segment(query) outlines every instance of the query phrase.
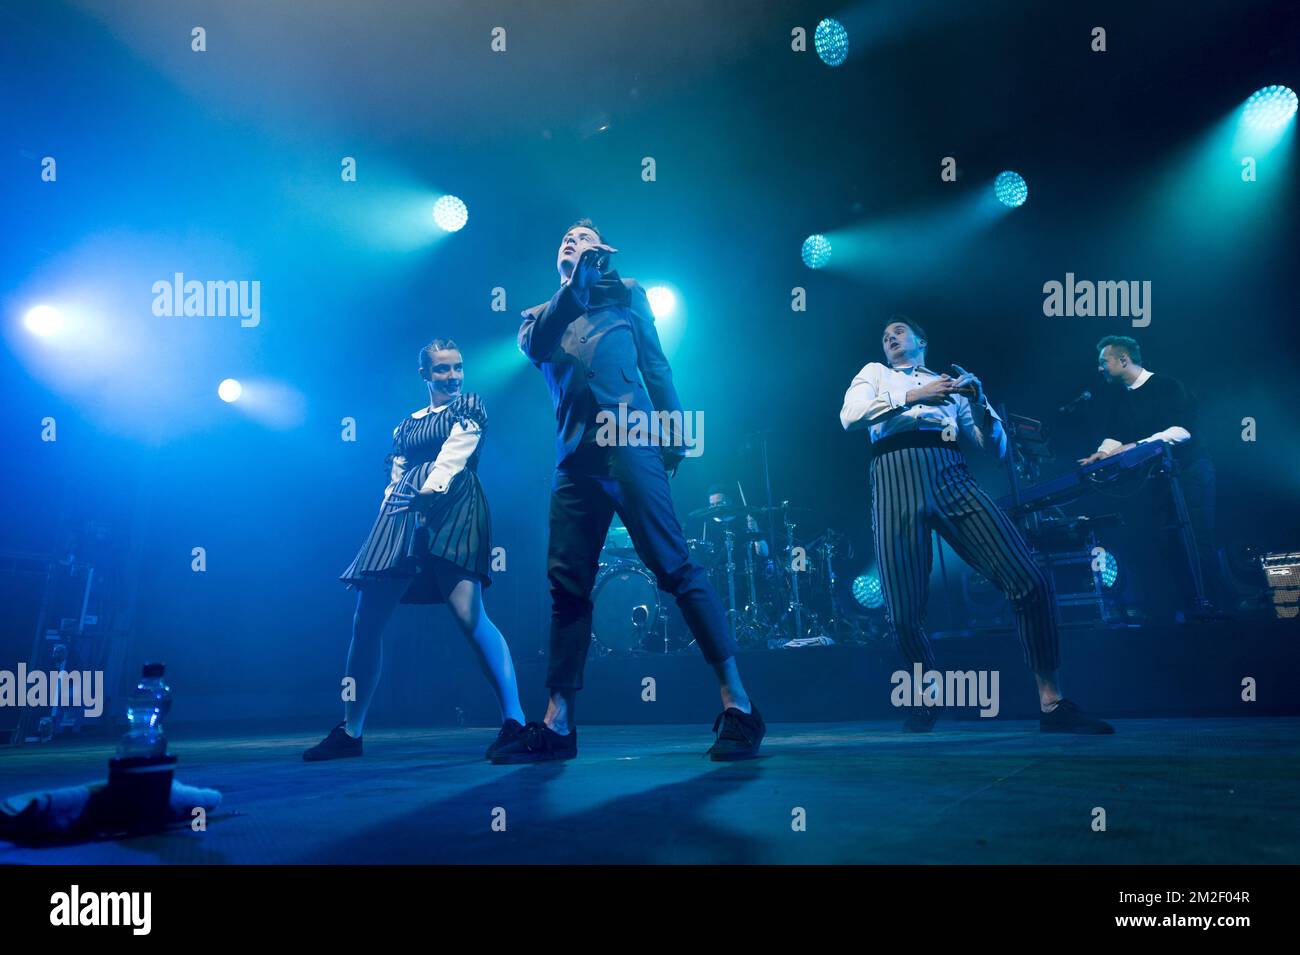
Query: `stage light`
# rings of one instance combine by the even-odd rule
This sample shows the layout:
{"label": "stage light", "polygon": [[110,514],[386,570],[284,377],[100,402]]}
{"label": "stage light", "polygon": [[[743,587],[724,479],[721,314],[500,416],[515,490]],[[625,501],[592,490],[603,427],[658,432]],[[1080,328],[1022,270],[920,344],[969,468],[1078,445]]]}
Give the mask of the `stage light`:
{"label": "stage light", "polygon": [[646,293],[650,303],[652,311],[656,319],[662,319],[672,314],[676,306],[676,297],[672,290],[665,286],[657,285],[647,289]]}
{"label": "stage light", "polygon": [[814,39],[816,52],[827,65],[834,67],[841,65],[847,57],[849,45],[848,33],[843,24],[832,18],[827,18],[819,22],[815,30]]}
{"label": "stage light", "polygon": [[233,403],[239,399],[243,391],[242,386],[238,380],[231,378],[227,378],[220,383],[218,389],[218,394],[221,399],[228,403]]}
{"label": "stage light", "polygon": [[852,586],[852,592],[855,599],[862,607],[869,609],[877,609],[883,606],[884,601],[881,582],[877,573],[869,572],[860,575],[854,579]]}
{"label": "stage light", "polygon": [[446,232],[457,232],[466,225],[468,217],[467,205],[460,198],[450,195],[444,195],[438,199],[434,206],[433,215],[436,224]]}
{"label": "stage light", "polygon": [[801,253],[804,264],[811,269],[820,269],[829,263],[832,251],[832,247],[829,241],[822,234],[815,234],[807,237],[803,243]]}
{"label": "stage light", "polygon": [[60,331],[63,326],[63,318],[58,309],[48,305],[38,305],[29,310],[26,314],[24,320],[24,325],[31,333],[40,337],[49,337]]}
{"label": "stage light", "polygon": [[1280,85],[1271,85],[1256,91],[1249,97],[1245,105],[1242,118],[1245,124],[1256,129],[1275,129],[1287,123],[1297,112],[1297,95],[1291,88]]}
{"label": "stage light", "polygon": [[1012,208],[1019,207],[1027,201],[1028,189],[1025,179],[1019,174],[1013,171],[1008,170],[1000,173],[994,181],[994,189],[997,199],[1006,206]]}
{"label": "stage light", "polygon": [[1110,588],[1114,586],[1118,576],[1118,564],[1117,560],[1111,552],[1103,549],[1103,565],[1100,572],[1102,583],[1105,588]]}

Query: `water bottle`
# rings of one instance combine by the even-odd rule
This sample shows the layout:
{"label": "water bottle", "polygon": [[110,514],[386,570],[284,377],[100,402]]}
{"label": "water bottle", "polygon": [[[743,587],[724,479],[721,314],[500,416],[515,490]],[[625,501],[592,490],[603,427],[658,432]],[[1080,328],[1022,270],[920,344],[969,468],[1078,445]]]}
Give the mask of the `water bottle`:
{"label": "water bottle", "polygon": [[141,679],[128,698],[127,705],[128,731],[122,736],[117,749],[118,759],[146,758],[161,759],[167,755],[167,741],[162,722],[170,710],[172,696],[170,688],[163,680],[165,665],[158,663],[144,664]]}

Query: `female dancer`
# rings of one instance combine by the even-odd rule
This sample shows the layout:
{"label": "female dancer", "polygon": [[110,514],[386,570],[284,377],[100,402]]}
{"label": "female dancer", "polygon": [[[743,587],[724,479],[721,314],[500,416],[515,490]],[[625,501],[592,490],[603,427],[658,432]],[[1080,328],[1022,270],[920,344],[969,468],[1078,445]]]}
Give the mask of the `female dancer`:
{"label": "female dancer", "polygon": [[346,670],[344,718],[322,742],[304,753],[304,760],[315,761],[362,755],[362,732],[367,710],[378,685],[382,664],[382,632],[397,603],[446,603],[477,656],[500,704],[503,725],[487,756],[522,730],[523,716],[511,654],[505,640],[483,610],[481,590],[489,584],[490,520],[487,502],[475,470],[488,419],[478,394],[463,394],[463,357],[454,341],[437,338],[420,351],[419,375],[427,382],[429,405],[404,419],[394,430],[394,448],[387,460],[392,472],[380,511],[367,540],[340,579],[359,591]]}

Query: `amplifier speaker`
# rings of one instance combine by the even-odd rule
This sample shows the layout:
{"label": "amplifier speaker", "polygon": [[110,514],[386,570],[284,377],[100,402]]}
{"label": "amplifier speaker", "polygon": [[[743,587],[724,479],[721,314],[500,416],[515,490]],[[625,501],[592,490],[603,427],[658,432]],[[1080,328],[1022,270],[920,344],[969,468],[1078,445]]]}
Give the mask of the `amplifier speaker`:
{"label": "amplifier speaker", "polygon": [[1278,619],[1295,619],[1300,616],[1300,552],[1265,554],[1260,561],[1264,574],[1274,614]]}

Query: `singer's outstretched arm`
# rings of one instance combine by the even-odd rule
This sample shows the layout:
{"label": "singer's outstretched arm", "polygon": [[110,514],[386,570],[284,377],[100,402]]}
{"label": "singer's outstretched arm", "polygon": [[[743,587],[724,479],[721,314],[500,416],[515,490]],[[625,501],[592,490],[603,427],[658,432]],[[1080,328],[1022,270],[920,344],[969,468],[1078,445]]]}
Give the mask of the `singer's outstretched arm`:
{"label": "singer's outstretched arm", "polygon": [[557,348],[568,325],[585,312],[588,304],[586,297],[571,285],[567,284],[559,289],[538,316],[523,319],[518,335],[518,344],[521,351],[534,363],[545,361]]}

